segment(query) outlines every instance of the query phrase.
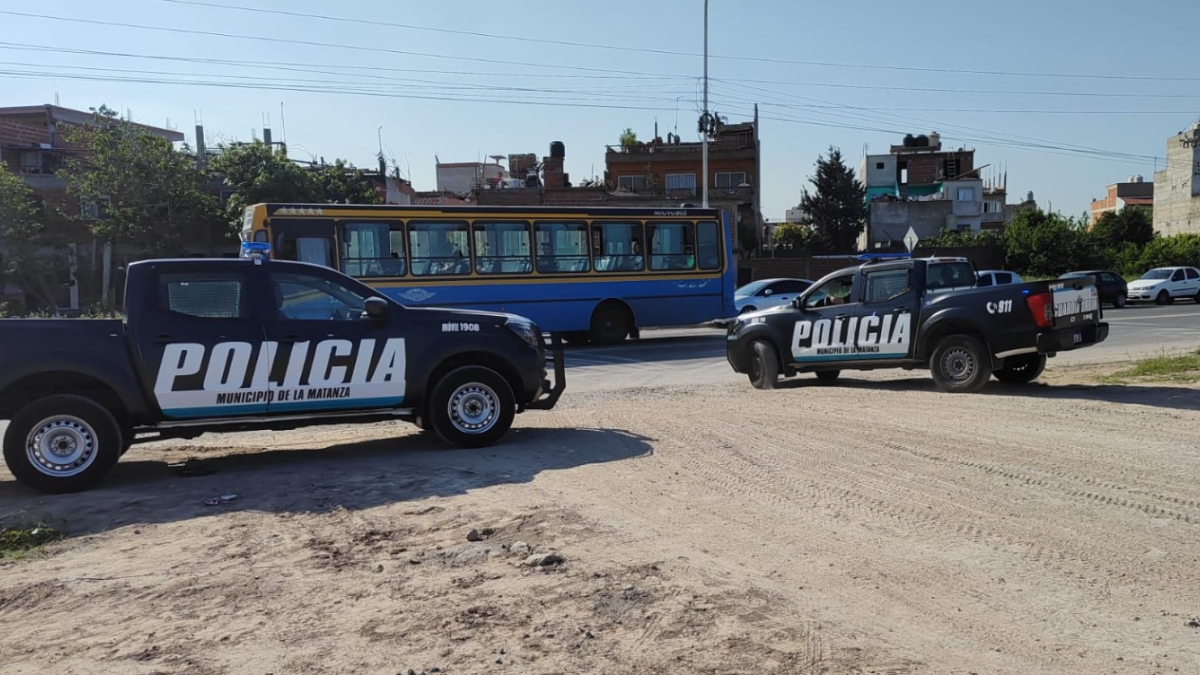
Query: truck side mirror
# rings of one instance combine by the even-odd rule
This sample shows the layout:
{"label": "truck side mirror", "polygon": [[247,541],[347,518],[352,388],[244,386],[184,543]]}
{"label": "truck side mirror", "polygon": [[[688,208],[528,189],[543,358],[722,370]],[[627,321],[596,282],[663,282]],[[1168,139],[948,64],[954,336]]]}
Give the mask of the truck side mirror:
{"label": "truck side mirror", "polygon": [[378,297],[370,297],[365,302],[365,310],[367,315],[371,318],[378,319],[385,318],[388,314],[389,308],[389,304],[385,299]]}

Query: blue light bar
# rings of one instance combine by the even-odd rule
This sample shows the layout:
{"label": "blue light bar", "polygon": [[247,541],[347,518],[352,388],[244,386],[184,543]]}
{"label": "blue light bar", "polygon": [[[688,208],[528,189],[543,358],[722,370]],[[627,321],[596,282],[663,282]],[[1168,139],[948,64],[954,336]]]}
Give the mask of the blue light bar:
{"label": "blue light bar", "polygon": [[858,260],[868,261],[871,260],[878,260],[899,259],[910,258],[912,254],[906,253],[865,253],[856,256]]}
{"label": "blue light bar", "polygon": [[241,243],[241,253],[240,257],[245,258],[253,259],[256,264],[261,264],[263,260],[268,257],[270,250],[270,244],[265,242],[256,242],[246,241]]}

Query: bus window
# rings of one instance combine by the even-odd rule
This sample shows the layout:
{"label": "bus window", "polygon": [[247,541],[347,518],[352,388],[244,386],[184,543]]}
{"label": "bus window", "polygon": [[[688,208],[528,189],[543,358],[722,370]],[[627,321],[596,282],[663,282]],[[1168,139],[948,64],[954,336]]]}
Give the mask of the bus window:
{"label": "bus window", "polygon": [[408,225],[409,246],[412,274],[418,276],[451,275],[469,275],[471,271],[468,226],[465,222],[448,222],[410,221]]}
{"label": "bus window", "polygon": [[342,272],[354,277],[404,276],[406,264],[403,247],[394,250],[391,229],[387,222],[347,222],[340,225],[340,249]]}
{"label": "bus window", "polygon": [[642,223],[608,222],[592,222],[592,250],[596,272],[617,272],[640,271],[644,269],[643,243]]}
{"label": "bus window", "polygon": [[718,223],[709,221],[697,223],[697,255],[700,270],[718,270],[721,266],[721,250]]}
{"label": "bus window", "polygon": [[588,272],[590,268],[588,252],[586,222],[557,222],[539,221],[536,225],[537,247],[536,255],[538,272],[546,274],[567,273],[581,273]]}
{"label": "bus window", "polygon": [[515,274],[528,273],[532,271],[529,227],[527,223],[511,222],[482,222],[476,221],[473,225],[476,268],[477,274]]}
{"label": "bus window", "polygon": [[694,229],[691,223],[660,223],[647,224],[647,236],[650,247],[650,269],[660,271],[695,269]]}
{"label": "bus window", "polygon": [[261,229],[254,232],[253,237],[253,241],[256,242],[266,243],[269,242],[267,230]]}

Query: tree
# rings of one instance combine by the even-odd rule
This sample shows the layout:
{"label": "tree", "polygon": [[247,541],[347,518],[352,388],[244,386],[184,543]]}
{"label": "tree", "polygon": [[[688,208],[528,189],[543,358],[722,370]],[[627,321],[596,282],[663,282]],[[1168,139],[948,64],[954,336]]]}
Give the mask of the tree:
{"label": "tree", "polygon": [[21,178],[0,162],[0,257],[2,261],[3,281],[13,282],[28,296],[33,296],[42,307],[54,307],[57,301],[56,291],[63,269],[61,257],[51,253],[53,244],[49,239],[34,202],[33,193]]}
{"label": "tree", "polygon": [[795,223],[786,223],[775,228],[773,238],[775,246],[793,250],[801,250],[810,247],[813,234],[812,228],[807,225]]}
{"label": "tree", "polygon": [[311,175],[311,188],[310,200],[320,203],[379,204],[379,196],[371,181],[362,170],[348,166],[344,160],[339,159],[332,165],[325,166]]}
{"label": "tree", "polygon": [[631,128],[627,128],[619,135],[619,144],[624,152],[630,152],[636,145],[638,141],[637,134]]}
{"label": "tree", "polygon": [[1143,246],[1154,238],[1152,210],[1141,207],[1130,207],[1117,212],[1104,213],[1097,220],[1090,230],[1100,245],[1118,249],[1128,244]]}
{"label": "tree", "polygon": [[1031,209],[1018,212],[1006,228],[1004,235],[1007,267],[1027,274],[1043,276],[1056,276],[1064,272],[1092,266],[1097,257],[1093,239],[1082,223],[1073,217],[1065,217],[1058,213],[1047,214],[1039,209]]}
{"label": "tree", "polygon": [[68,194],[79,203],[93,202],[102,218],[85,220],[91,233],[107,244],[130,244],[147,253],[156,254],[175,252],[183,232],[212,226],[218,218],[218,201],[207,189],[208,178],[188,153],[177,151],[169,140],[156,136],[144,127],[119,119],[115,111],[103,106],[94,110],[91,125],[67,128],[63,133],[65,141],[81,150],[67,160],[60,174],[67,182]]}
{"label": "tree", "polygon": [[839,149],[830,146],[827,158],[818,157],[816,164],[817,172],[810,180],[815,189],[815,195],[804,188],[800,206],[812,218],[814,232],[812,243],[814,250],[821,253],[847,253],[857,250],[857,240],[864,228],[866,215],[865,188],[857,179],[854,171],[847,166]]}

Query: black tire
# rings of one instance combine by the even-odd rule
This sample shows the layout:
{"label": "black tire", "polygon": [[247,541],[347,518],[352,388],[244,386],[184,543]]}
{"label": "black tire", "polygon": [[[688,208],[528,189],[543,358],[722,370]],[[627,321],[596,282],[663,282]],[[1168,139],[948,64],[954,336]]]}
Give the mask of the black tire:
{"label": "black tire", "polygon": [[[109,411],[91,399],[72,395],[54,395],[35,400],[14,413],[3,440],[3,455],[8,468],[21,483],[40,492],[58,494],[86,490],[100,481],[115,464],[126,447],[119,423]],[[53,448],[58,448],[63,454],[55,455]]]}
{"label": "black tire", "polygon": [[984,342],[976,337],[968,335],[953,335],[943,338],[934,348],[930,364],[931,373],[937,386],[944,391],[954,393],[966,393],[979,391],[986,385],[991,375],[990,355]]}
{"label": "black tire", "polygon": [[739,313],[739,315],[757,311],[757,309],[753,306],[745,306]]}
{"label": "black tire", "polygon": [[823,384],[833,384],[840,378],[840,370],[828,370],[826,371],[818,371],[815,373],[819,382]]}
{"label": "black tire", "polygon": [[[1124,294],[1119,294],[1116,298],[1113,304],[1115,308],[1124,308],[1127,304],[1127,296]],[[1197,302],[1200,302],[1200,295],[1198,295]]]}
{"label": "black tire", "polygon": [[627,308],[620,304],[612,302],[601,304],[594,312],[591,321],[590,337],[592,342],[599,345],[610,345],[617,344],[625,340],[632,330],[632,319]]}
{"label": "black tire", "polygon": [[749,382],[757,389],[764,390],[770,390],[775,388],[778,382],[780,369],[778,356],[773,346],[766,341],[758,340],[751,345],[750,361],[748,373]]}
{"label": "black tire", "polygon": [[1157,305],[1164,305],[1169,304],[1171,300],[1170,296],[1166,290],[1162,290],[1156,297],[1155,301]]}
{"label": "black tire", "polygon": [[993,376],[999,381],[1012,384],[1024,384],[1032,382],[1043,372],[1047,361],[1047,356],[1039,354],[1031,354],[1006,358],[1004,367],[994,372]]}
{"label": "black tire", "polygon": [[463,448],[477,448],[492,445],[510,429],[515,415],[515,399],[510,385],[500,374],[486,367],[466,366],[455,369],[441,378],[433,387],[429,405],[429,422],[433,430],[449,444]]}

